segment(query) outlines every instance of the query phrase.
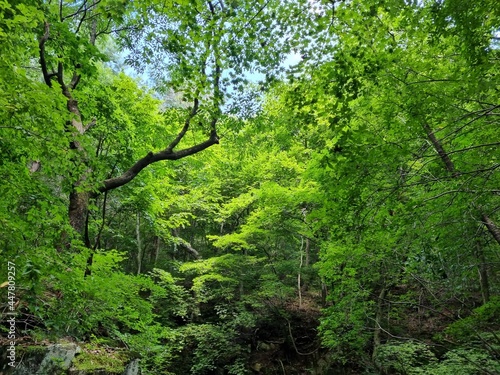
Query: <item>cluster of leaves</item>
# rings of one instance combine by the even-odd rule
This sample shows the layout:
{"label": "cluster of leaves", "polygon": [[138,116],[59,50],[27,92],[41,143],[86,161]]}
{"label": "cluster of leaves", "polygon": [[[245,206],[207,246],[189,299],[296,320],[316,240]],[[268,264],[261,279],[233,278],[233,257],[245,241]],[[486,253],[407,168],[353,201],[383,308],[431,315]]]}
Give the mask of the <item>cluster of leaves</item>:
{"label": "cluster of leaves", "polygon": [[462,374],[497,373],[500,369],[499,364],[495,357],[483,350],[458,348],[448,351],[439,362],[434,353],[428,345],[411,341],[403,343],[388,343],[381,346],[377,352],[375,360],[383,374],[389,374],[393,373],[402,374],[423,374],[442,375],[458,373]]}

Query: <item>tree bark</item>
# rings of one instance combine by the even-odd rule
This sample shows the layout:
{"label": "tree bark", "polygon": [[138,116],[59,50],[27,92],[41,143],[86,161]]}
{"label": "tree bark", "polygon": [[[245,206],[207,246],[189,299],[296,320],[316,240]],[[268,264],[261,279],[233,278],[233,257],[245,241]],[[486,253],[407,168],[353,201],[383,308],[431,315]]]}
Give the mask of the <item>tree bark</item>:
{"label": "tree bark", "polygon": [[441,144],[428,124],[424,122],[423,126],[430,140],[445,166],[446,170],[450,173],[455,177],[457,176],[457,171],[456,173],[455,167],[449,156],[445,151]]}
{"label": "tree bark", "polygon": [[[455,167],[448,154],[444,149],[441,144],[439,140],[435,137],[434,133],[428,124],[424,122],[423,127],[427,134],[436,151],[440,157],[445,166],[446,170],[455,178],[459,176],[458,172],[456,171]],[[495,241],[500,245],[500,231],[496,225],[490,217],[484,212],[480,212],[481,218],[482,223],[484,224]]]}
{"label": "tree bark", "polygon": [[482,216],[482,222],[486,227],[492,236],[499,245],[500,245],[500,231],[499,229],[489,216],[483,213]]}
{"label": "tree bark", "polygon": [[478,261],[478,270],[481,292],[483,300],[483,305],[490,301],[490,294],[489,281],[487,269],[486,260],[483,247],[478,239],[476,246],[476,257]]}
{"label": "tree bark", "polygon": [[185,249],[196,259],[201,259],[201,257],[198,251],[192,247],[192,245],[186,241],[181,239],[180,245]]}
{"label": "tree bark", "polygon": [[69,220],[70,224],[74,230],[81,234],[84,232],[86,222],[85,218],[86,218],[88,208],[89,200],[89,194],[86,192],[76,192],[76,186],[73,186],[69,196]]}
{"label": "tree bark", "polygon": [[375,323],[373,341],[373,345],[372,360],[375,360],[377,353],[377,351],[381,344],[381,340],[382,328],[381,324],[383,312],[383,303],[385,299],[386,292],[386,288],[382,287],[377,300],[377,311],[375,317]]}

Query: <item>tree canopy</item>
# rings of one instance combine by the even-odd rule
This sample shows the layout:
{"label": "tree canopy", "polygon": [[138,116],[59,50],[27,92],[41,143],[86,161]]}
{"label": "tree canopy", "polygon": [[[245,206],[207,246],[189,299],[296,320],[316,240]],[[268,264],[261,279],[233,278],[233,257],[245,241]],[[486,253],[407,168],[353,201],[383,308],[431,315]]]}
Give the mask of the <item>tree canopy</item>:
{"label": "tree canopy", "polygon": [[[86,347],[75,368],[121,373],[128,359],[139,357],[143,374],[325,374],[337,367],[350,374],[499,374],[500,298],[500,126],[500,9],[493,0],[466,3],[457,0],[387,1],[176,0],[131,2],[116,0],[0,0],[0,237],[2,310],[16,312],[16,332],[30,343],[52,342],[68,336]],[[104,347],[113,361],[104,366],[97,358]],[[0,330],[9,332],[5,313]],[[15,263],[15,280],[7,266]],[[293,55],[297,63],[285,64]]]}

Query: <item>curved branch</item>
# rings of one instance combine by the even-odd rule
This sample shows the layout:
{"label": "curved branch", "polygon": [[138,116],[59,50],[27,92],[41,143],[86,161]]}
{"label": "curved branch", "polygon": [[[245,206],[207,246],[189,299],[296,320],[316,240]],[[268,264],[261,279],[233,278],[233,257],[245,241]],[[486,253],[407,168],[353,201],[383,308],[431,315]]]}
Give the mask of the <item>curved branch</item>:
{"label": "curved branch", "polygon": [[56,77],[57,77],[58,82],[60,85],[64,95],[68,98],[69,98],[69,94],[66,93],[67,89],[67,88],[64,82],[64,68],[62,62],[59,62],[58,65]]}
{"label": "curved branch", "polygon": [[71,81],[69,85],[68,85],[71,90],[74,90],[78,84],[80,80],[81,76],[80,75],[76,73],[76,70],[73,74],[72,80]]}
{"label": "curved branch", "polygon": [[215,144],[219,144],[219,139],[215,130],[212,130],[209,138],[205,141],[191,147],[174,152],[171,149],[171,144],[164,150],[156,153],[150,152],[147,155],[140,159],[130,168],[120,176],[108,179],[103,182],[103,186],[99,188],[99,192],[105,192],[117,188],[126,184],[132,180],[145,168],[151,164],[165,160],[177,160],[197,153]]}

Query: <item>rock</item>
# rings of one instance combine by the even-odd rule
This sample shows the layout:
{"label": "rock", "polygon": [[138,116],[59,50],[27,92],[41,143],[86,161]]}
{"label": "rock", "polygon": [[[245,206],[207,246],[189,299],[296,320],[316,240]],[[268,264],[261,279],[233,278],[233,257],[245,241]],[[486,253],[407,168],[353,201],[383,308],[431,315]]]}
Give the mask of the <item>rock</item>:
{"label": "rock", "polygon": [[258,362],[251,364],[251,368],[257,372],[261,372],[260,371],[262,368],[262,364]]}
{"label": "rock", "polygon": [[31,375],[36,374],[41,362],[42,362],[46,355],[46,347],[29,347],[20,351],[18,348],[16,351],[16,356],[15,367],[11,367],[8,363],[9,361],[6,360],[3,351],[0,359],[0,363],[3,365],[0,369],[0,375]]}
{"label": "rock", "polygon": [[81,350],[78,345],[71,343],[65,344],[58,344],[50,345],[47,349],[47,353],[41,363],[39,368],[35,374],[38,375],[50,375],[63,374],[69,369],[74,358],[77,352],[79,353]]}
{"label": "rock", "polygon": [[123,373],[123,375],[140,375],[139,361],[138,359],[134,359],[127,365]]}
{"label": "rock", "polygon": [[[63,343],[53,344],[46,347],[41,346],[33,347],[25,347],[16,352],[17,356],[16,367],[9,366],[6,360],[7,353],[4,348],[0,348],[0,375],[116,375],[120,372],[109,369],[96,368],[90,369],[77,369],[72,366],[76,356],[83,351],[81,347],[74,343],[61,342]],[[134,359],[128,363],[121,375],[140,375],[139,359]]]}

